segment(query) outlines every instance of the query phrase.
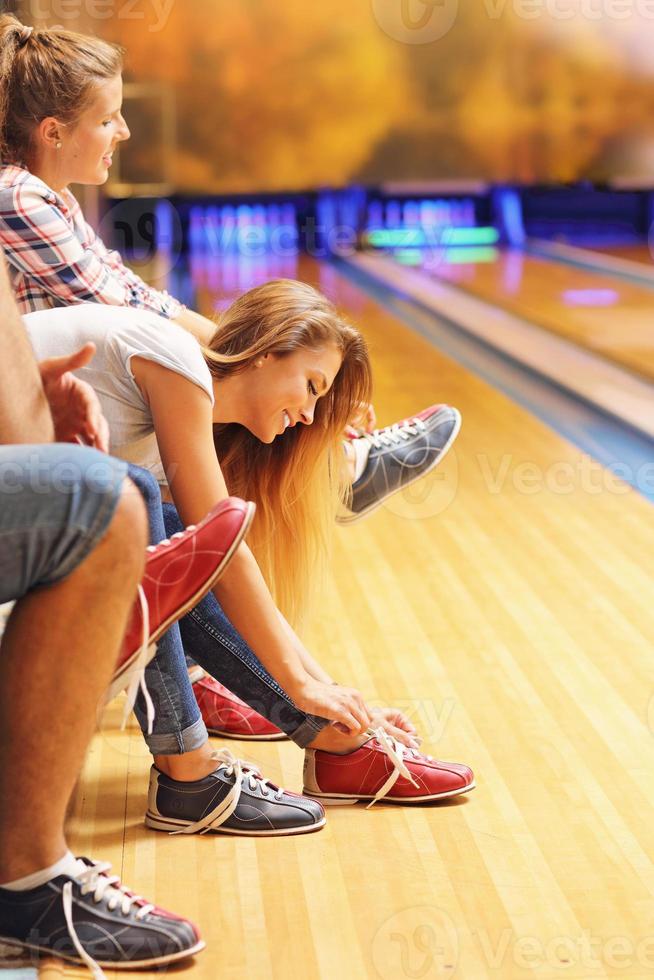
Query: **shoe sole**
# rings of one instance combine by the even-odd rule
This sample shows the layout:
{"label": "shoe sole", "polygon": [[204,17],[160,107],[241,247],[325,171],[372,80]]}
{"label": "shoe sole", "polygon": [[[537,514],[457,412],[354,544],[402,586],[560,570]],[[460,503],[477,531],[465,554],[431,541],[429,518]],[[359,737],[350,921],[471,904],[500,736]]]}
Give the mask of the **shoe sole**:
{"label": "shoe sole", "polygon": [[274,734],[252,735],[253,734],[237,734],[216,729],[207,728],[208,734],[234,740],[245,741],[275,741],[288,740],[289,736],[282,732]]}
{"label": "shoe sole", "polygon": [[[237,836],[260,837],[271,837],[297,835],[311,833],[321,829],[327,823],[324,815],[321,821],[309,826],[303,825],[299,827],[264,831],[251,831],[226,828],[222,826],[213,829],[208,833],[222,833]],[[145,826],[153,830],[171,832],[182,829],[191,825],[190,821],[175,820],[146,813],[145,820]]]}
{"label": "shoe sole", "polygon": [[[252,502],[247,502],[247,511],[240,529],[223,558],[219,566],[213,574],[193,596],[187,599],[183,607],[178,609],[165,620],[149,638],[148,645],[155,644],[164,632],[175,622],[191,610],[219,579],[226,569],[235,551],[242,541],[250,527],[256,508]],[[138,650],[121,668],[119,673],[112,680],[105,697],[106,704],[128,686],[132,667],[138,656]],[[148,659],[147,664],[156,656],[156,649]]]}
{"label": "shoe sole", "polygon": [[[150,958],[146,960],[119,962],[99,960],[96,961],[101,968],[112,970],[124,970],[139,969],[168,964],[197,954],[206,948],[206,943],[202,939],[190,949],[158,957]],[[0,936],[0,944],[11,949],[16,949],[21,951],[59,959],[87,968],[80,958],[43,947]]]}
{"label": "shoe sole", "polygon": [[[463,787],[440,794],[435,794],[418,797],[402,797],[384,796],[377,801],[381,803],[385,802],[398,804],[409,805],[416,803],[431,802],[461,795],[476,788],[476,781]],[[353,796],[345,794],[319,794],[303,789],[303,795],[315,800],[325,806],[336,805],[350,805],[375,799],[374,794]]]}
{"label": "shoe sole", "polygon": [[360,512],[345,516],[337,516],[336,521],[339,525],[347,525],[355,523],[375,510],[396,494],[404,490],[425,477],[437,466],[442,462],[458,435],[462,424],[462,417],[460,413],[457,409],[451,409],[456,415],[456,419],[455,426],[449,438],[441,450],[437,458],[427,469],[392,492],[379,500],[374,502]]}

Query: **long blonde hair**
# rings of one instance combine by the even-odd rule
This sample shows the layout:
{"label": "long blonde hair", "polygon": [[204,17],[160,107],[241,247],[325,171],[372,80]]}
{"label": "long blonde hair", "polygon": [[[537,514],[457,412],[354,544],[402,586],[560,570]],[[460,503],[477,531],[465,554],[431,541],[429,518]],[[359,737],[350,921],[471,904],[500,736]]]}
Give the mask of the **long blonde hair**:
{"label": "long blonde hair", "polygon": [[290,280],[273,280],[240,296],[218,320],[216,331],[204,354],[211,373],[218,380],[251,367],[257,358],[269,353],[281,357],[302,348],[319,349],[332,344],[342,353],[342,364],[328,393],[317,402],[312,426],[296,425],[270,444],[262,443],[240,424],[214,425],[214,440],[217,454],[230,493],[256,501],[258,511],[248,540],[280,610],[297,626],[326,555],[339,501],[346,499],[349,486],[345,473],[345,457],[342,444],[343,430],[362,403],[370,402],[371,372],[367,346],[360,333],[341,318],[332,303],[308,284]]}
{"label": "long blonde hair", "polygon": [[60,28],[28,28],[10,13],[0,15],[0,159],[5,163],[30,165],[36,128],[42,120],[51,116],[72,127],[91,102],[98,83],[111,79],[122,71],[124,49],[99,39]]}

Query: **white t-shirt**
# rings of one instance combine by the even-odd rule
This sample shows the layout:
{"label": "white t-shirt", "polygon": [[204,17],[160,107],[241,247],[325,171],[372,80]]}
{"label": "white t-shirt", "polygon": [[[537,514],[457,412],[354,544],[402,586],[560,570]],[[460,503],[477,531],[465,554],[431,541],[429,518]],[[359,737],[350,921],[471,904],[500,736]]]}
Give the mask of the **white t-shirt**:
{"label": "white t-shirt", "polygon": [[144,310],[94,304],[82,304],[29,313],[23,318],[38,360],[72,353],[91,340],[96,346],[96,352],[90,364],[74,373],[95,388],[110,429],[110,450],[113,455],[149,469],[161,483],[165,481],[149,406],[143,397],[131,371],[131,357],[138,356],[153,361],[185,377],[205,391],[214,404],[212,379],[198,343],[189,332],[160,315]]}

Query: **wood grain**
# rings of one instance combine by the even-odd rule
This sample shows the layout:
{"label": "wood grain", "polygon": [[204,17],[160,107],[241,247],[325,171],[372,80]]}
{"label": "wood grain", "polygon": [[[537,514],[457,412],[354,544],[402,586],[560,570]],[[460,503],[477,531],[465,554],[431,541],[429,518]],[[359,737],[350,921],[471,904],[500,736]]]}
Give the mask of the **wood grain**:
{"label": "wood grain", "polygon": [[[651,506],[540,422],[403,327],[331,269],[303,263],[297,274],[322,284],[364,330],[371,343],[377,377],[376,404],[382,424],[437,400],[454,404],[463,411],[463,431],[445,463],[428,478],[357,526],[337,530],[332,569],[310,631],[311,646],[339,679],[359,686],[368,699],[404,706],[422,727],[427,752],[474,766],[479,788],[446,806],[331,808],[326,829],[308,837],[252,840],[217,836],[181,838],[148,832],[143,825],[149,761],[137,729],[118,732],[119,704],[109,708],[89,753],[69,829],[75,851],[110,860],[131,888],[198,922],[209,947],[187,967],[169,971],[202,980],[363,977],[549,980],[553,978],[650,977],[654,968],[654,748],[652,559],[654,532]],[[301,790],[302,753],[291,744],[232,745],[289,788]],[[84,976],[84,971],[65,969],[62,976]],[[149,976],[121,971],[116,977]]]}

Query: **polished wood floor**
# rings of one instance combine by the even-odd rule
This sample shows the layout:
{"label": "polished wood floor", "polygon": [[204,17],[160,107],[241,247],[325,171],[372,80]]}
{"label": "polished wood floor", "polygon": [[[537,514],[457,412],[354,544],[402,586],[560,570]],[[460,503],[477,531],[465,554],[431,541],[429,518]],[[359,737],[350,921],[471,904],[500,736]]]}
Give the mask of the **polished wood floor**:
{"label": "polished wood floor", "polygon": [[637,262],[648,267],[650,271],[654,271],[654,242],[651,248],[646,242],[641,244],[619,245],[583,246],[591,251],[595,251],[608,256],[627,260]]}
{"label": "polished wood floor", "polygon": [[[301,838],[251,840],[217,836],[178,838],[145,831],[143,821],[149,761],[138,731],[118,732],[118,705],[111,706],[90,749],[69,827],[74,850],[109,860],[130,887],[199,922],[208,948],[189,965],[170,972],[197,980],[461,978],[465,980],[541,980],[616,977],[643,980],[654,972],[654,617],[652,568],[654,513],[650,505],[541,423],[413,334],[334,271],[304,264],[296,273],[322,285],[365,331],[372,348],[376,373],[376,404],[382,425],[436,400],[459,405],[465,421],[457,443],[440,470],[360,524],[337,531],[333,571],[309,635],[311,646],[338,679],[359,686],[369,700],[397,704],[412,712],[431,754],[473,765],[479,788],[446,806],[331,808],[324,831]],[[294,790],[301,789],[302,753],[290,743],[249,746],[232,743],[229,747],[259,761],[265,774]],[[54,966],[42,977],[84,977],[85,971]],[[205,287],[205,308],[215,300]]]}
{"label": "polished wood floor", "polygon": [[[455,284],[484,300],[501,305],[505,309],[595,352],[649,379],[654,379],[654,293],[649,289],[602,272],[592,272],[527,254],[517,249],[503,249],[495,262],[453,265],[440,261],[428,262],[434,276]],[[642,260],[643,249],[638,252]]]}

